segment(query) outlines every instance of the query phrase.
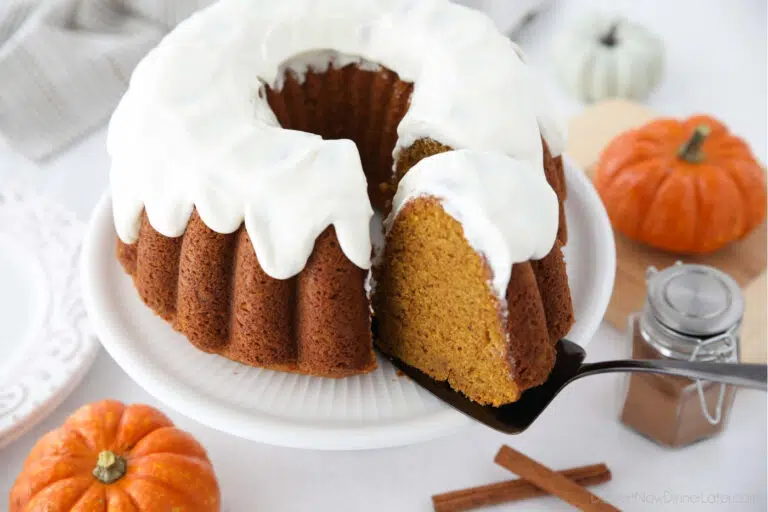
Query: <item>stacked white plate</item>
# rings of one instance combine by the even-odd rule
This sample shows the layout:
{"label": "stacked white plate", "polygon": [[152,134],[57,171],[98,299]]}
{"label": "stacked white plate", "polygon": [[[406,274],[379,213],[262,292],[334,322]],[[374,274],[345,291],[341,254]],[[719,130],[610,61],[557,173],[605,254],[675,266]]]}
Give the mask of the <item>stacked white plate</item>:
{"label": "stacked white plate", "polygon": [[80,381],[90,367],[100,346],[91,335],[80,293],[79,267],[80,247],[84,227],[74,216],[31,192],[30,187],[4,182],[0,188],[0,344],[0,448],[20,436],[51,412]]}

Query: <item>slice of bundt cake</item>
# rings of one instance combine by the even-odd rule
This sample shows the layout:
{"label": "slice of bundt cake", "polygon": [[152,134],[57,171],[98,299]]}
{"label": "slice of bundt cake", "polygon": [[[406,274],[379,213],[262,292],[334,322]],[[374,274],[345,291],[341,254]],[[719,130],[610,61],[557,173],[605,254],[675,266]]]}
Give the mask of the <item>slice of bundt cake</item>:
{"label": "slice of bundt cake", "polygon": [[479,403],[497,406],[517,400],[522,391],[542,383],[550,373],[555,357],[554,343],[569,329],[573,319],[570,297],[558,233],[559,200],[538,166],[496,154],[462,150],[442,153],[420,161],[402,176],[390,215],[385,221],[385,244],[374,265],[372,294],[378,334],[377,345],[384,352],[450,385]]}

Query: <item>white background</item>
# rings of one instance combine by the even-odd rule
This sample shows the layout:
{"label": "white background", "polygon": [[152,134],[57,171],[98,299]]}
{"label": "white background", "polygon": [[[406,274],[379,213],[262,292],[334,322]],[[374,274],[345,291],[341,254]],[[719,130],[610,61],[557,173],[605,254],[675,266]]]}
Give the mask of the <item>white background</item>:
{"label": "white background", "polygon": [[[622,397],[620,376],[600,376],[575,383],[556,400],[530,431],[513,438],[474,424],[451,436],[413,446],[364,452],[317,452],[287,449],[248,442],[213,431],[164,407],[135,385],[102,349],[90,373],[70,397],[42,423],[0,453],[0,509],[29,449],[42,434],[60,424],[77,406],[110,396],[127,402],[143,402],[163,408],[179,426],[192,432],[207,447],[219,476],[226,512],[259,510],[278,511],[336,510],[431,511],[431,494],[513,477],[491,461],[503,442],[556,469],[605,461],[613,472],[613,481],[593,490],[622,510],[766,510],[766,394],[754,391],[739,391],[727,431],[717,438],[680,450],[661,449],[617,422]],[[660,34],[667,50],[667,67],[664,80],[646,103],[664,115],[683,116],[701,112],[716,115],[752,146],[759,160],[766,161],[766,2],[759,0],[682,0],[624,1],[550,0],[542,13],[516,37],[545,80],[553,80],[554,74],[548,60],[549,45],[554,35],[592,9],[616,8]],[[85,221],[106,186],[108,163],[102,129],[44,165],[36,166],[0,148],[0,179],[20,174]],[[590,361],[625,356],[628,345],[621,334],[605,325],[589,346]],[[569,506],[550,497],[498,507],[494,510],[571,510]],[[574,115],[582,107],[551,82],[547,86],[566,115]],[[747,502],[722,503],[723,497]],[[721,502],[713,502],[713,494],[719,494]]]}

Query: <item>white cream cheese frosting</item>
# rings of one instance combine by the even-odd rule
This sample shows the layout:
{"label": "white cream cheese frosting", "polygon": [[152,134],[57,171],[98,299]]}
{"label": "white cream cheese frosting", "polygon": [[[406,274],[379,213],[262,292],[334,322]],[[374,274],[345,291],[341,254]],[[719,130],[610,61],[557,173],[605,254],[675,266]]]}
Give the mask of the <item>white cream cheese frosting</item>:
{"label": "white cream cheese frosting", "polygon": [[461,223],[465,237],[474,250],[484,257],[492,271],[491,286],[496,295],[501,298],[505,297],[513,263],[539,259],[547,255],[554,245],[557,234],[559,207],[558,198],[538,166],[529,161],[516,159],[499,153],[463,149],[439,154],[420,161],[403,177],[393,200],[392,211],[384,222],[385,230],[389,232],[402,208],[415,198],[432,197],[438,199],[446,213]]}
{"label": "white cream cheese frosting", "polygon": [[[110,122],[107,145],[112,161],[110,176],[116,232],[125,243],[137,241],[141,212],[145,209],[152,227],[167,237],[182,235],[194,207],[207,227],[219,233],[232,233],[244,222],[262,267],[271,277],[285,279],[300,272],[312,250],[317,234],[332,224],[345,255],[360,268],[370,268],[371,244],[368,224],[373,214],[357,149],[351,141],[325,140],[316,135],[281,128],[266,100],[265,85],[279,90],[287,68],[301,75],[306,69],[355,62],[370,70],[383,65],[414,85],[409,109],[398,126],[394,156],[419,138],[428,137],[449,146],[496,153],[527,162],[543,177],[541,135],[555,156],[564,150],[564,132],[519,54],[519,49],[496,29],[486,14],[443,0],[284,0],[280,1],[222,0],[186,19],[140,62]],[[466,158],[450,152],[438,160],[454,167]],[[529,216],[540,218],[542,206],[530,203]],[[547,232],[557,227],[557,216]]]}

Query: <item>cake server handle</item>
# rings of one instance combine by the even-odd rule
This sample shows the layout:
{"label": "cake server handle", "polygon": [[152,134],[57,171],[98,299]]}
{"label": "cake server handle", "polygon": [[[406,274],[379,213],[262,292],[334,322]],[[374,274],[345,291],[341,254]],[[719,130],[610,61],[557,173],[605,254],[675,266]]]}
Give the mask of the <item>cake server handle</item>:
{"label": "cake server handle", "polygon": [[748,388],[763,390],[768,390],[767,380],[768,370],[768,365],[762,364],[729,363],[721,362],[696,362],[672,360],[617,360],[582,364],[573,379],[602,373],[625,372],[639,372],[664,374],[690,378],[696,380],[713,381]]}

